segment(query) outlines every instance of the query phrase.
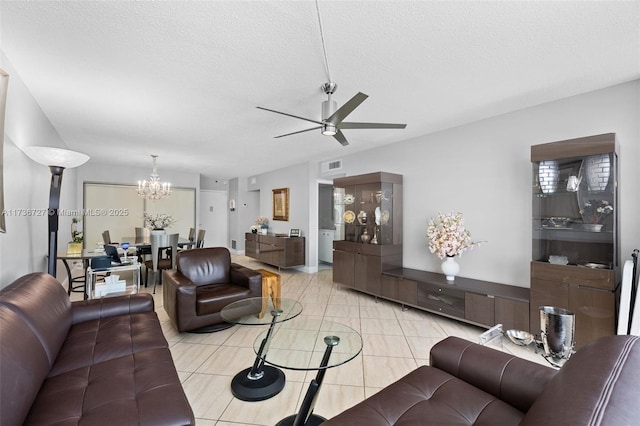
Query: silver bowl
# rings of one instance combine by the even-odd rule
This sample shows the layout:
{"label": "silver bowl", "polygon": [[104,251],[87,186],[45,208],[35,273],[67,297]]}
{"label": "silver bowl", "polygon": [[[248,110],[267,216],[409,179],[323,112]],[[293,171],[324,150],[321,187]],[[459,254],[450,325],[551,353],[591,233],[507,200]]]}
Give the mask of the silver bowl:
{"label": "silver bowl", "polygon": [[521,330],[510,329],[505,333],[510,340],[515,344],[521,346],[526,346],[532,343],[534,339],[534,337],[531,333]]}
{"label": "silver bowl", "polygon": [[566,217],[551,217],[547,220],[551,223],[551,225],[557,228],[565,228],[572,222],[572,218]]}

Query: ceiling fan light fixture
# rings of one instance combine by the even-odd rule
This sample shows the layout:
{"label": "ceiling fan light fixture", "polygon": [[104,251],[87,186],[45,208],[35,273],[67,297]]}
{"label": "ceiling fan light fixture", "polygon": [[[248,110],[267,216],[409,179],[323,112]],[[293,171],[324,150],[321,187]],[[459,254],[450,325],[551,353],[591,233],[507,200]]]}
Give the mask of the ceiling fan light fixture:
{"label": "ceiling fan light fixture", "polygon": [[324,124],[322,128],[322,134],[326,136],[332,136],[336,135],[337,131],[336,126],[331,124]]}

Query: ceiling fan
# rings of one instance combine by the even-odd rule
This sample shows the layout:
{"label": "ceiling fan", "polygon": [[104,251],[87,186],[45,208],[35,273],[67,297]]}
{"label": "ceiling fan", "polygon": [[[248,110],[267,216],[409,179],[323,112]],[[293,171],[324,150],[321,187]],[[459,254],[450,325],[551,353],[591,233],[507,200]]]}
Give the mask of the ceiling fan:
{"label": "ceiling fan", "polygon": [[346,147],[349,143],[341,130],[344,129],[405,129],[407,124],[385,123],[344,122],[343,120],[365,100],[369,96],[360,92],[358,93],[338,109],[336,109],[337,103],[331,99],[331,95],[337,90],[337,83],[326,83],[321,86],[324,93],[328,95],[328,100],[322,102],[322,117],[321,121],[303,117],[262,107],[256,108],[319,124],[318,126],[303,130],[277,136],[274,138],[279,138],[309,131],[320,129],[323,135],[332,136],[341,144]]}

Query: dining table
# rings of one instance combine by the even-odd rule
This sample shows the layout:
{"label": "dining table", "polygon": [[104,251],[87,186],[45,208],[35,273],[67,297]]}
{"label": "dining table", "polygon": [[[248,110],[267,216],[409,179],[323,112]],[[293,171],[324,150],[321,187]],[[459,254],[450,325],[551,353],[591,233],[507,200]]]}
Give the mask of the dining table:
{"label": "dining table", "polygon": [[[145,236],[130,236],[120,237],[120,242],[128,242],[131,247],[135,247],[138,249],[151,249],[151,237],[147,235]],[[179,237],[178,243],[178,247],[184,248],[187,247],[194,247],[197,241],[193,240],[183,237]]]}
{"label": "dining table", "polygon": [[[80,292],[84,293],[84,299],[87,300],[86,285],[86,271],[92,258],[96,256],[105,256],[104,250],[94,250],[84,249],[79,253],[70,253],[66,251],[57,252],[57,259],[62,261],[67,273],[68,279],[68,293],[70,296],[72,292]],[[82,261],[83,265],[83,272],[82,276],[72,277],[71,268],[68,261]]]}

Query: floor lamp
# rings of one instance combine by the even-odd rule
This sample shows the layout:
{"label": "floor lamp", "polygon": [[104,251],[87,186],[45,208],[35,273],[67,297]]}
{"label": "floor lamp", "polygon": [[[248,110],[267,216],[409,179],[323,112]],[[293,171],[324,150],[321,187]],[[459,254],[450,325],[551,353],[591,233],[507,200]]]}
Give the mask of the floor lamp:
{"label": "floor lamp", "polygon": [[48,273],[56,278],[57,254],[57,239],[59,218],[58,213],[62,175],[65,168],[75,168],[87,162],[90,158],[86,154],[59,148],[39,146],[27,146],[22,149],[31,159],[41,164],[49,167],[52,175],[50,189],[48,216]]}

